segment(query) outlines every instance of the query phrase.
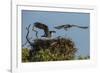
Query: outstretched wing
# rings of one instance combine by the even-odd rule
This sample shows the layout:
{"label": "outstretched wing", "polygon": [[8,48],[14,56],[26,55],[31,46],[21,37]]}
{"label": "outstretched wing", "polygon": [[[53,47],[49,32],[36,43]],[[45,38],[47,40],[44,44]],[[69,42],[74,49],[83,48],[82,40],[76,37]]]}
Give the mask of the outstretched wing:
{"label": "outstretched wing", "polygon": [[62,25],[54,27],[56,29],[60,29],[64,28],[65,25]]}
{"label": "outstretched wing", "polygon": [[40,29],[44,30],[45,35],[47,35],[49,30],[47,25],[39,22],[35,22],[34,25],[35,27]]}
{"label": "outstretched wing", "polygon": [[72,27],[76,27],[84,29],[87,29],[88,27],[89,26],[84,26],[72,25]]}
{"label": "outstretched wing", "polygon": [[69,28],[75,27],[85,29],[89,28],[86,26],[81,26],[77,25],[65,24],[66,25],[62,25],[54,27],[54,28],[59,29],[63,29],[67,31]]}
{"label": "outstretched wing", "polygon": [[45,24],[39,22],[35,22],[34,25],[35,27],[40,29],[47,30],[48,28],[49,27]]}

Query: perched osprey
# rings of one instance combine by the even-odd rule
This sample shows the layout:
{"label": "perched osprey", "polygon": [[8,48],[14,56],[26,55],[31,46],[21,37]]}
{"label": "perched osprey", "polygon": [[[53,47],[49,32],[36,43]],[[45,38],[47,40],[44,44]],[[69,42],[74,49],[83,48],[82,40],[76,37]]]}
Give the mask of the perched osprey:
{"label": "perched osprey", "polygon": [[44,31],[44,35],[40,36],[43,37],[51,37],[53,32],[54,33],[57,31],[49,31],[49,29],[47,25],[39,22],[35,22],[33,26],[33,29],[35,27]]}
{"label": "perched osprey", "polygon": [[66,25],[62,25],[54,27],[54,28],[58,29],[62,29],[67,30],[72,27],[75,27],[83,29],[87,29],[89,27],[85,26],[80,26],[76,25],[64,24]]}

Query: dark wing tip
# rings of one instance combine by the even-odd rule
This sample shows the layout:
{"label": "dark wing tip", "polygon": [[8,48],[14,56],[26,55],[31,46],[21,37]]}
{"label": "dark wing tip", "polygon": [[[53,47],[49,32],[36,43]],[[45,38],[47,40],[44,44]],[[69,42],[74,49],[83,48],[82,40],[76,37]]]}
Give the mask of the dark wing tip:
{"label": "dark wing tip", "polygon": [[33,24],[40,24],[40,22],[36,22]]}
{"label": "dark wing tip", "polygon": [[86,29],[89,27],[82,27],[80,28]]}

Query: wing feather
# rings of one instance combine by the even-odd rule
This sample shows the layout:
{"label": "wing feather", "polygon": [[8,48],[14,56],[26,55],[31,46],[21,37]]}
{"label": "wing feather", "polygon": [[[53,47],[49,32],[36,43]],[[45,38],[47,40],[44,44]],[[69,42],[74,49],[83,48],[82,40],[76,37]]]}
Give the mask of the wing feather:
{"label": "wing feather", "polygon": [[54,28],[59,29],[65,28],[63,27],[66,25],[62,25],[58,26],[54,27]]}
{"label": "wing feather", "polygon": [[72,25],[74,27],[82,28],[83,29],[87,29],[88,27],[89,26],[84,26]]}

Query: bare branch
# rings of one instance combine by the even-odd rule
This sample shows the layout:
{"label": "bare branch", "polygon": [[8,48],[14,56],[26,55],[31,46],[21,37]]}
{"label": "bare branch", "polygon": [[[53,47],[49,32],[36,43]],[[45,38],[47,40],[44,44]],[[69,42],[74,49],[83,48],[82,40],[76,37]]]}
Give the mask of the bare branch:
{"label": "bare branch", "polygon": [[27,41],[30,45],[31,47],[35,46],[31,43],[33,42],[30,42],[29,38],[28,40],[29,31],[29,27],[30,29],[31,24],[27,27],[26,28],[27,32],[26,39]]}
{"label": "bare branch", "polygon": [[[26,41],[23,45],[22,43],[22,47],[23,47],[29,42]],[[29,38],[29,40],[33,39],[31,38],[33,37]]]}

